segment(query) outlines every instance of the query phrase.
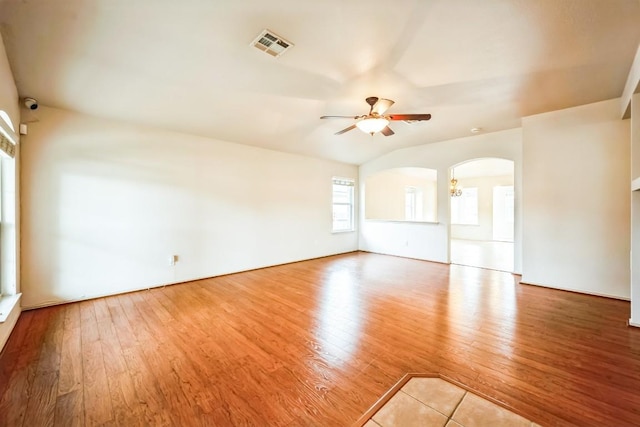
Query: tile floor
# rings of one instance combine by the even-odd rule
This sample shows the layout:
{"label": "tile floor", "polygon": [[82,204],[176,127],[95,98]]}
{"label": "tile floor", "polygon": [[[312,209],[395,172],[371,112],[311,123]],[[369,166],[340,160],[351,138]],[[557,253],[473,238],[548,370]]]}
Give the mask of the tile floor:
{"label": "tile floor", "polygon": [[522,417],[476,395],[439,378],[425,378],[413,377],[396,394],[363,425],[367,427],[392,427],[396,426],[409,427],[418,426],[425,427],[429,426],[438,427],[521,427],[539,427],[538,425]]}

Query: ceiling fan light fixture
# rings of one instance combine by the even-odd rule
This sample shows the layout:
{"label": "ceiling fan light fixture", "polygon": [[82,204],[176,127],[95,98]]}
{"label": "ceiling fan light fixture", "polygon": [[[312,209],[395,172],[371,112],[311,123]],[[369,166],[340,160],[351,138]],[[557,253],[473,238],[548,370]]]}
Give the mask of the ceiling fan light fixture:
{"label": "ceiling fan light fixture", "polygon": [[374,133],[382,131],[389,123],[388,119],[381,117],[368,117],[357,122],[356,125],[360,130],[366,133],[373,135]]}
{"label": "ceiling fan light fixture", "polygon": [[379,132],[386,137],[392,136],[396,133],[388,126],[391,121],[397,121],[416,122],[430,120],[432,114],[393,114],[383,115],[389,107],[395,104],[393,100],[375,97],[369,97],[365,100],[370,107],[369,113],[365,115],[345,116],[340,115],[322,116],[319,119],[351,119],[357,121],[346,128],[335,133],[335,135],[341,135],[354,129],[357,127],[362,131],[373,136],[375,133]]}

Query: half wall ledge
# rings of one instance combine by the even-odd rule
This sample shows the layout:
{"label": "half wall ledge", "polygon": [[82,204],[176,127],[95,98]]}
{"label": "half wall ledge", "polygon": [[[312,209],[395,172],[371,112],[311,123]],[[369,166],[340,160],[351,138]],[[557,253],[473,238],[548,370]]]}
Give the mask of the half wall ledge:
{"label": "half wall ledge", "polygon": [[6,295],[0,296],[0,323],[4,323],[12,312],[14,308],[19,302],[21,294],[16,294],[14,295]]}

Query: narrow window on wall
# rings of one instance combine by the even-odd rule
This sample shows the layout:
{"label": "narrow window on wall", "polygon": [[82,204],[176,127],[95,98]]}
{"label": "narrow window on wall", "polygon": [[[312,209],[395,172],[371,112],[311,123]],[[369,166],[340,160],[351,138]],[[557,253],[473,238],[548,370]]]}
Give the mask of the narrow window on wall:
{"label": "narrow window on wall", "polygon": [[451,223],[458,225],[478,225],[478,193],[477,188],[470,187],[472,188],[465,187],[463,190],[461,195],[457,197],[451,197]]}
{"label": "narrow window on wall", "polygon": [[[2,201],[2,195],[0,195],[0,232],[3,226],[3,221],[4,219],[2,215],[2,208],[3,210]],[[3,283],[2,285],[3,280],[0,280],[0,297],[1,299],[2,295],[6,294],[5,290],[3,288]],[[2,188],[2,162],[0,158],[0,192]],[[2,266],[2,262],[0,262],[0,274],[1,272]],[[2,237],[0,234],[0,238]],[[1,273],[0,276],[1,278]]]}
{"label": "narrow window on wall", "polygon": [[493,240],[502,241],[513,242],[514,236],[514,186],[495,186],[493,189]]}
{"label": "narrow window on wall", "polygon": [[405,220],[411,221],[422,220],[423,201],[423,197],[421,189],[411,186],[407,186],[409,187],[405,187]]}
{"label": "narrow window on wall", "polygon": [[353,180],[338,178],[333,178],[332,183],[333,193],[332,191],[333,211],[333,224],[332,228],[333,232],[354,231],[354,191],[355,185]]}
{"label": "narrow window on wall", "polygon": [[[5,194],[7,191],[2,182],[2,171],[1,166],[4,161],[13,161],[16,153],[16,144],[14,139],[15,129],[7,112],[0,109],[0,231],[3,227],[4,219],[1,214],[5,207],[1,204],[6,200],[7,195]],[[6,287],[5,280],[1,270],[0,271],[0,298],[5,295],[13,293]],[[10,249],[6,242],[2,242],[0,250],[11,250],[15,249],[15,242]],[[0,269],[4,267],[3,264],[4,260],[0,260]],[[1,235],[0,242],[2,241]]]}
{"label": "narrow window on wall", "polygon": [[15,129],[13,124],[9,116],[4,110],[0,110],[0,119],[2,119],[7,125],[11,130],[15,132]]}

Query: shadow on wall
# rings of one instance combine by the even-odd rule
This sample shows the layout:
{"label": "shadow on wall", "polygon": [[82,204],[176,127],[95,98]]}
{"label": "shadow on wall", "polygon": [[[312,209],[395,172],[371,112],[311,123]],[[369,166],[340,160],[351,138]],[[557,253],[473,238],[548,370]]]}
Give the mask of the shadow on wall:
{"label": "shadow on wall", "polygon": [[[351,251],[357,248],[357,235],[351,233],[331,234],[331,184],[333,176],[357,177],[357,167],[194,136],[96,118],[43,106],[38,122],[32,124],[23,149],[23,254],[30,267],[23,271],[26,307],[105,295]],[[167,260],[174,255],[179,255],[177,265]]]}

